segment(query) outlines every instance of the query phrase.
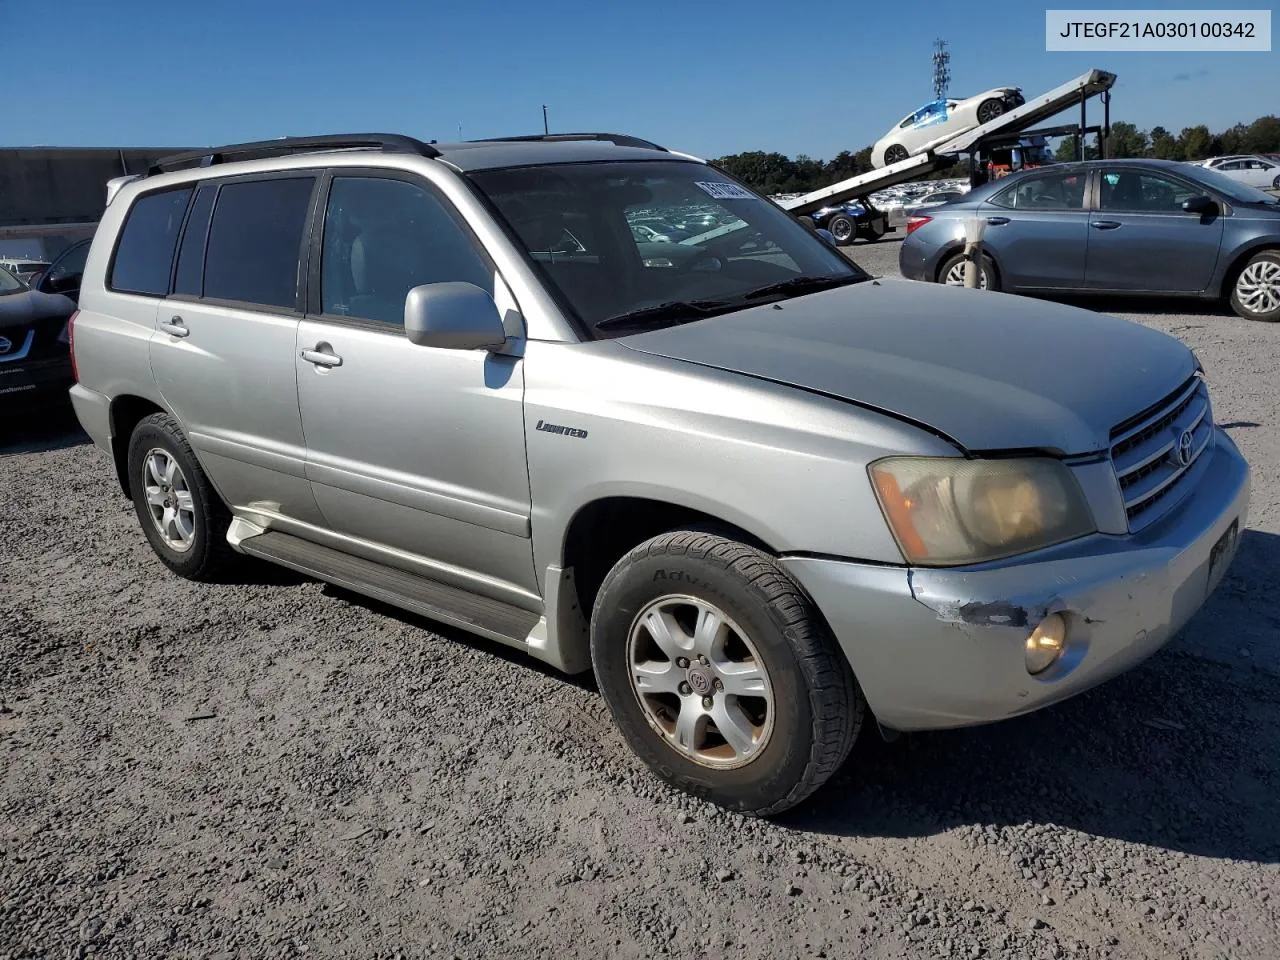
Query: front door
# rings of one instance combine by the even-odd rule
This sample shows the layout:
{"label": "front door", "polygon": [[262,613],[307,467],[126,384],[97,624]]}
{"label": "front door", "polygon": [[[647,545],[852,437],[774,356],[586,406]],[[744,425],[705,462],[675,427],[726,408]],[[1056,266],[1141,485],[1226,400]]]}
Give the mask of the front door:
{"label": "front door", "polygon": [[231,506],[254,508],[309,523],[322,522],[304,472],[305,449],[294,374],[294,353],[301,306],[299,279],[310,207],[319,174],[304,171],[261,178],[243,178],[201,185],[191,204],[178,253],[171,294],[161,302],[151,345],[152,368],[163,398],[182,422],[187,437],[214,485]]}
{"label": "front door", "polygon": [[1087,172],[1075,170],[1019,177],[980,206],[980,214],[986,221],[982,243],[995,260],[1001,275],[1001,289],[1076,289],[1083,283],[1088,232],[1084,198]]}
{"label": "front door", "polygon": [[1183,212],[1182,203],[1191,198],[1204,195],[1204,190],[1165,174],[1132,167],[1117,167],[1100,170],[1097,209],[1090,217],[1086,280],[1089,289],[1165,293],[1198,293],[1208,288],[1217,263],[1223,231],[1223,216]]}
{"label": "front door", "polygon": [[511,602],[537,593],[530,532],[530,496],[524,437],[522,360],[517,355],[422,347],[409,342],[403,331],[404,300],[411,287],[436,282],[467,281],[493,293],[502,282],[450,202],[422,179],[384,172],[335,171],[312,255],[310,310],[298,329],[296,372],[307,454],[307,474],[329,529],[408,556],[409,565],[444,581]]}

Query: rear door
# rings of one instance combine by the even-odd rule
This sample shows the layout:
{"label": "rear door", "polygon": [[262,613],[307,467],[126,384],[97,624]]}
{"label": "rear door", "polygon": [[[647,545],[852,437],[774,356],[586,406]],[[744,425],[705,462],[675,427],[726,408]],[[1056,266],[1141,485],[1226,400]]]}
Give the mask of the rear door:
{"label": "rear door", "polygon": [[1223,231],[1222,215],[1205,216],[1182,211],[1183,201],[1206,194],[1204,189],[1162,171],[1119,166],[1101,169],[1098,175],[1096,211],[1090,216],[1086,280],[1089,289],[1162,293],[1194,293],[1206,290],[1217,264]]}
{"label": "rear door", "polygon": [[321,519],[305,476],[305,450],[294,369],[294,353],[300,316],[306,231],[318,173],[292,170],[284,174],[204,182],[193,198],[185,225],[168,296],[162,301],[150,351],[153,371],[162,396],[182,422],[189,441],[215,485],[228,503],[317,524]]}
{"label": "rear door", "polygon": [[1016,177],[1009,185],[979,206],[980,215],[987,219],[983,243],[999,265],[1002,289],[1078,289],[1084,281],[1088,225],[1084,201],[1087,173],[1081,169]]}

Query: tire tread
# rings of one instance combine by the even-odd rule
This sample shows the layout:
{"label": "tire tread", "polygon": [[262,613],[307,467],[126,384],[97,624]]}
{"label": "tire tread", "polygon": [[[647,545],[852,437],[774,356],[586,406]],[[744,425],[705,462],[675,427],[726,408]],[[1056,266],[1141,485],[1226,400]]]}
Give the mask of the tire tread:
{"label": "tire tread", "polygon": [[[765,807],[742,812],[769,817],[799,804],[830,778],[847,758],[864,722],[864,701],[850,668],[816,608],[795,581],[780,568],[768,554],[752,546],[709,531],[695,528],[669,531],[632,548],[627,558],[633,562],[655,557],[682,556],[714,563],[737,576],[776,616],[805,673],[814,732],[810,753],[803,775],[784,797]],[[613,568],[597,596],[597,607],[611,581],[628,566],[621,562]]]}

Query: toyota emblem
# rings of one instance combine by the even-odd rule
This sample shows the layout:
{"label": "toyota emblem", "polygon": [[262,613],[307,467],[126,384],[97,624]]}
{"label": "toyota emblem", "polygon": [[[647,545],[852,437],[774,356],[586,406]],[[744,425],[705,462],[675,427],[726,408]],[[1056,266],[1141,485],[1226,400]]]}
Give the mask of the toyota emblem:
{"label": "toyota emblem", "polygon": [[13,345],[11,340],[4,336],[0,336],[0,354],[7,354],[11,350]]}
{"label": "toyota emblem", "polygon": [[1194,453],[1194,438],[1192,430],[1187,430],[1182,433],[1179,439],[1177,447],[1177,458],[1180,465],[1185,468],[1191,464]]}

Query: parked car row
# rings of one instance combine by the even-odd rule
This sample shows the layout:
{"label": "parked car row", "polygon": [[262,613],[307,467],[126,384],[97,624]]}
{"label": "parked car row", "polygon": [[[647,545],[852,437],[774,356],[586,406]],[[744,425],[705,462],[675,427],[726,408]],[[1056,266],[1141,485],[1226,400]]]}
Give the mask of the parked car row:
{"label": "parked car row", "polygon": [[1002,291],[1168,295],[1227,300],[1238,315],[1253,320],[1280,322],[1280,200],[1208,167],[1158,160],[1099,160],[1025,171],[974,189],[966,196],[913,217],[899,255],[901,273],[910,279],[961,285],[965,221],[977,216],[986,220],[981,286]]}

